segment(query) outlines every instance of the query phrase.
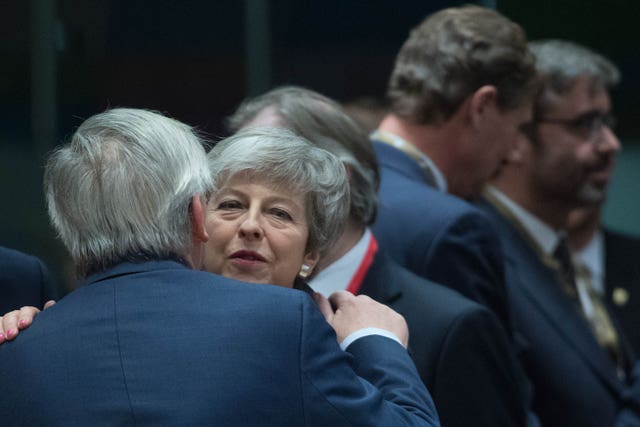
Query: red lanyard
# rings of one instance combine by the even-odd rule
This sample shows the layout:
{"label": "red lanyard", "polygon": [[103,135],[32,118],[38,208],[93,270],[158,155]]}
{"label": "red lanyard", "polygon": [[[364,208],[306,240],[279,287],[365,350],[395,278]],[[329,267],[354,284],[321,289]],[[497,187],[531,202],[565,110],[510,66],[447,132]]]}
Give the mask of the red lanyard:
{"label": "red lanyard", "polygon": [[371,236],[370,241],[365,254],[360,265],[351,280],[346,290],[350,292],[355,295],[357,295],[360,289],[363,280],[367,272],[370,267],[376,253],[378,249],[378,245],[375,238],[372,233]]}

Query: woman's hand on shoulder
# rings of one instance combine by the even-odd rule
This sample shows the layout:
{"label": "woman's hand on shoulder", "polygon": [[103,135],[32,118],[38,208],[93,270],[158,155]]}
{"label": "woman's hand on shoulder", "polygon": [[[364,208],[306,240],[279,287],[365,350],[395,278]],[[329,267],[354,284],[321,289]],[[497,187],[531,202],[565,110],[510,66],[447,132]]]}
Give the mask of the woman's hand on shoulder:
{"label": "woman's hand on shoulder", "polygon": [[[7,341],[10,341],[16,338],[20,330],[24,330],[30,326],[34,318],[40,311],[38,308],[30,306],[25,306],[17,310],[12,311],[0,317],[0,344]],[[44,310],[55,304],[55,301],[51,300],[44,304]]]}

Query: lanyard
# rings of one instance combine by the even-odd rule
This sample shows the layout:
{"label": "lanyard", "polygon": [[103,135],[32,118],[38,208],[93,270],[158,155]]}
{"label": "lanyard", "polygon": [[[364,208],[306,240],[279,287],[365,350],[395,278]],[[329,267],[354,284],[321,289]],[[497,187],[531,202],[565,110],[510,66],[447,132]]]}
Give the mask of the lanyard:
{"label": "lanyard", "polygon": [[394,134],[377,130],[371,136],[371,138],[391,146],[401,151],[415,161],[421,169],[424,180],[428,185],[436,188],[444,192],[447,190],[447,184],[445,178],[431,159],[419,150],[412,144]]}
{"label": "lanyard", "polygon": [[349,283],[346,290],[350,292],[355,295],[357,295],[361,287],[364,278],[373,261],[375,255],[378,249],[378,245],[375,237],[371,233],[371,237],[365,254],[356,272]]}

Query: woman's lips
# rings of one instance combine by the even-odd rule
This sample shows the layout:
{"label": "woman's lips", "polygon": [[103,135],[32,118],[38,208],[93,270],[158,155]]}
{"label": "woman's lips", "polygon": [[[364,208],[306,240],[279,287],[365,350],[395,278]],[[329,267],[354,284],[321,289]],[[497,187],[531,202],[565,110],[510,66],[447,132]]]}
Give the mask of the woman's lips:
{"label": "woman's lips", "polygon": [[230,258],[236,263],[247,265],[266,262],[265,258],[257,252],[248,250],[240,250],[231,254]]}

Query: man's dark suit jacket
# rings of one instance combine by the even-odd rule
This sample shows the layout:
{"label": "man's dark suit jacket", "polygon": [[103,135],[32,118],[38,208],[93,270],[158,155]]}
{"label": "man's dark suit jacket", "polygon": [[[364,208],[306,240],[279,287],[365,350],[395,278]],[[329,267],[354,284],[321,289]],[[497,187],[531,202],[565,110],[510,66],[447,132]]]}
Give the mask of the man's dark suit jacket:
{"label": "man's dark suit jacket", "polygon": [[379,193],[379,209],[377,219],[372,229],[380,245],[401,265],[421,276],[456,290],[465,296],[490,308],[498,317],[510,334],[511,328],[507,311],[502,258],[499,242],[492,231],[490,224],[481,212],[465,201],[432,188],[424,182],[422,171],[416,162],[402,151],[378,141],[373,141],[381,172],[381,183]]}
{"label": "man's dark suit jacket", "polygon": [[603,348],[598,345],[576,299],[569,296],[563,289],[556,271],[543,261],[535,248],[526,236],[488,201],[484,200],[478,203],[492,220],[502,242],[505,259],[505,276],[513,324],[518,334],[526,339],[528,346],[521,356],[524,368],[533,387],[534,392],[532,408],[543,426],[566,426],[597,427],[619,425],[640,425],[636,412],[638,394],[618,378],[615,365]]}
{"label": "man's dark suit jacket", "polygon": [[56,297],[54,286],[47,269],[38,258],[18,251],[0,246],[0,315],[27,305],[34,306],[41,308],[45,302]]}
{"label": "man's dark suit jacket", "polygon": [[355,341],[345,353],[338,347],[335,334],[306,293],[272,286],[241,283],[205,272],[195,271],[171,260],[138,264],[125,263],[90,277],[88,283],[39,315],[34,324],[14,341],[0,347],[0,425],[136,425],[315,426],[354,425],[362,426],[437,425],[436,411],[405,348],[387,338],[372,335]]}
{"label": "man's dark suit jacket", "polygon": [[[640,239],[635,237],[604,229],[605,268],[605,290],[609,306],[620,324],[636,355],[640,354]],[[629,299],[616,301],[613,296],[613,292],[619,292],[623,289]]]}
{"label": "man's dark suit jacket", "polygon": [[401,267],[382,251],[378,251],[359,291],[387,305],[405,316],[410,332],[409,350],[424,382],[433,397],[443,426],[525,426],[527,396],[523,395],[526,389],[521,382],[523,377],[520,366],[510,350],[506,333],[493,313],[484,307],[463,297],[453,290],[422,278]]}

